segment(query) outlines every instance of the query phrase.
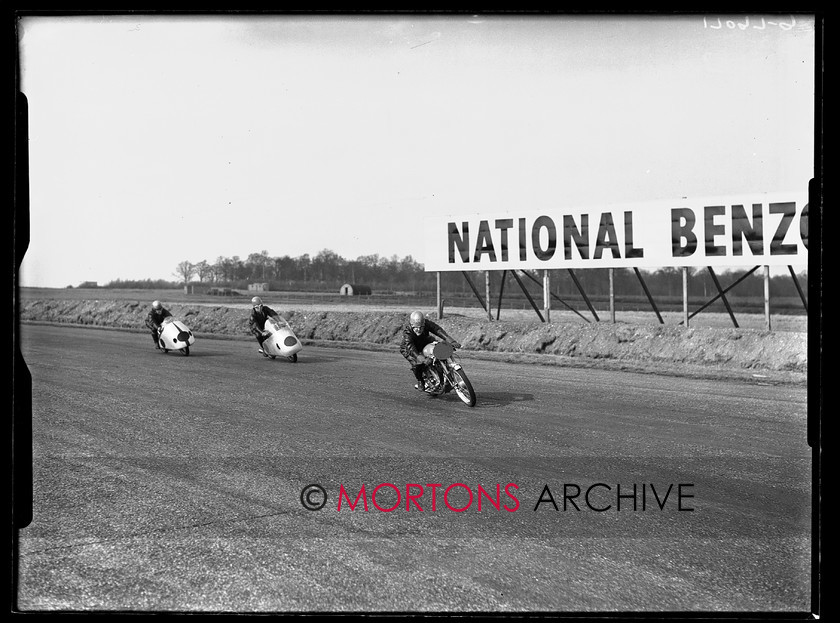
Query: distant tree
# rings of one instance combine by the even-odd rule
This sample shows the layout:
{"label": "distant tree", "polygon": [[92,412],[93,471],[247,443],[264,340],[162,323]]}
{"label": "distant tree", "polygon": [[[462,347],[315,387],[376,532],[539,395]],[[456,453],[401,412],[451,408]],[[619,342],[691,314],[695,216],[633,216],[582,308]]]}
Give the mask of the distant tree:
{"label": "distant tree", "polygon": [[333,280],[339,278],[345,263],[344,259],[339,256],[334,252],[328,249],[322,249],[315,257],[312,261],[312,266],[320,280]]}
{"label": "distant tree", "polygon": [[298,270],[303,273],[303,279],[305,283],[308,279],[308,272],[311,266],[311,259],[309,254],[304,254],[295,259],[298,266]]}
{"label": "distant tree", "polygon": [[297,277],[296,270],[295,260],[287,255],[273,259],[273,273],[276,278],[290,281]]}
{"label": "distant tree", "polygon": [[113,289],[168,289],[177,288],[179,283],[160,279],[154,280],[149,279],[141,280],[124,280],[118,279],[109,282],[103,287]]}
{"label": "distant tree", "polygon": [[184,284],[187,284],[195,273],[195,265],[190,262],[185,260],[178,264],[176,271],[173,275],[182,279]]}
{"label": "distant tree", "polygon": [[248,274],[247,277],[253,280],[260,279],[264,280],[268,277],[267,272],[272,266],[272,260],[266,251],[264,250],[259,253],[253,253],[249,255],[245,262]]}
{"label": "distant tree", "polygon": [[214,272],[213,267],[205,260],[203,260],[194,265],[194,269],[200,281],[204,282],[213,276]]}
{"label": "distant tree", "polygon": [[239,256],[236,255],[231,257],[229,261],[230,265],[231,277],[232,280],[242,280],[247,279],[247,265],[241,260]]}

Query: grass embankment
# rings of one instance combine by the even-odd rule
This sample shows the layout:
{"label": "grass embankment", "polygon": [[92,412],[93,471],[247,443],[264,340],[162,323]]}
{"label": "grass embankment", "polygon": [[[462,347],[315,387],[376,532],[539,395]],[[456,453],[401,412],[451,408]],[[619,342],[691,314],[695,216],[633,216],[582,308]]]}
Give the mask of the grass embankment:
{"label": "grass embankment", "polygon": [[[492,321],[485,318],[448,313],[444,320],[445,328],[462,343],[463,357],[488,357],[554,365],[593,366],[682,375],[760,379],[764,382],[804,382],[807,374],[807,333],[800,331],[773,332],[757,329],[706,327],[684,327],[679,324],[584,322],[574,319],[543,323],[532,320]],[[275,305],[275,309],[284,315],[302,342],[369,348],[396,349],[405,317],[405,311],[363,309],[355,311],[288,309]],[[150,304],[146,301],[119,299],[39,299],[23,299],[20,304],[20,321],[116,328],[145,333],[144,320]],[[187,323],[199,338],[249,339],[247,303],[234,306],[182,302],[167,305],[173,314]]]}

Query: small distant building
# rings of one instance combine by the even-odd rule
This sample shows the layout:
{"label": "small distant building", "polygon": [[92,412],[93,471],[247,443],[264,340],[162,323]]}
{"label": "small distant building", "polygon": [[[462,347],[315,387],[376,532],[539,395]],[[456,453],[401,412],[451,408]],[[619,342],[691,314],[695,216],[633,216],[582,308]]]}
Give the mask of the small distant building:
{"label": "small distant building", "polygon": [[207,290],[207,294],[214,296],[239,296],[239,292],[236,291],[228,287],[223,287],[221,288],[217,287],[213,287]]}
{"label": "small distant building", "polygon": [[259,292],[269,291],[269,283],[253,283],[248,285],[248,290],[251,291],[261,291]]}
{"label": "small distant building", "polygon": [[340,295],[371,295],[372,291],[371,287],[366,285],[350,284],[343,284],[340,289]]}

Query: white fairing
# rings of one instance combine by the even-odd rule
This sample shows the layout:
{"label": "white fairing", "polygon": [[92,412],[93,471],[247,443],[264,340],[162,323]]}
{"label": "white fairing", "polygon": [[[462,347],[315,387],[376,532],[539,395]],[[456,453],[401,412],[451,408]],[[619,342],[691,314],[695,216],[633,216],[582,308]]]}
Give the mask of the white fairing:
{"label": "white fairing", "polygon": [[159,340],[161,347],[168,350],[179,350],[195,343],[195,338],[190,329],[182,322],[171,317],[166,317],[163,322]]}
{"label": "white fairing", "polygon": [[278,319],[272,318],[268,318],[263,329],[271,334],[266,338],[262,345],[264,352],[271,356],[277,356],[288,357],[293,355],[302,350],[302,345],[295,335],[288,323],[282,317]]}

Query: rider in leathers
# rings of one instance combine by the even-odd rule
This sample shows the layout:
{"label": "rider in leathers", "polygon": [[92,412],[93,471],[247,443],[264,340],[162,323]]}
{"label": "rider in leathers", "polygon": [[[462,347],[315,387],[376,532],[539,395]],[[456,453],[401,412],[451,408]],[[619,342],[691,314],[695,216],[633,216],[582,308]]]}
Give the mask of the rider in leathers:
{"label": "rider in leathers", "polygon": [[161,348],[159,344],[159,335],[161,324],[166,317],[171,317],[171,313],[161,305],[159,301],[155,300],[152,304],[152,308],[148,314],[145,321],[146,326],[150,329],[151,335],[157,349]]}
{"label": "rider in leathers", "polygon": [[442,340],[449,343],[455,348],[460,348],[460,344],[456,341],[439,325],[431,320],[427,319],[421,311],[415,311],[410,314],[409,321],[403,328],[402,341],[400,347],[400,353],[411,363],[411,368],[417,380],[416,389],[424,392],[423,369],[427,361],[422,351],[426,345],[437,340]]}
{"label": "rider in leathers", "polygon": [[268,306],[263,304],[261,298],[256,296],[252,298],[252,309],[249,320],[249,327],[250,331],[255,337],[260,345],[259,352],[266,357],[269,356],[262,350],[262,345],[267,336],[264,330],[265,323],[268,317],[279,319],[279,315],[273,309]]}

